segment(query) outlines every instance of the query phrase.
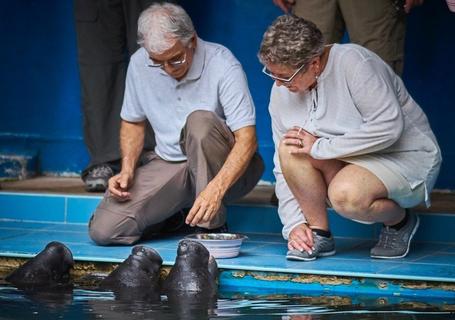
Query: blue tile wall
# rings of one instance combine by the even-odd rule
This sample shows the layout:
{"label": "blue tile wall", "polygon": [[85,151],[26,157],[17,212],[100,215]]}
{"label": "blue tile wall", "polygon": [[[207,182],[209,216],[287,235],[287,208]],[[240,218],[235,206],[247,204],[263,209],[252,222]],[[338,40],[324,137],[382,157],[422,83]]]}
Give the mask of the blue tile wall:
{"label": "blue tile wall", "polygon": [[[101,200],[101,196],[78,196],[29,194],[5,192],[0,192],[0,219],[27,220],[44,222],[87,223],[90,217]],[[277,211],[277,207],[268,205],[261,206],[231,205],[228,208],[228,221],[229,229],[234,232],[249,232],[281,234],[282,226]],[[455,215],[432,213],[428,214],[420,214],[421,222],[415,237],[415,241],[430,241],[455,243]],[[377,239],[381,224],[369,225],[361,224],[342,217],[329,208],[329,215],[331,230],[335,237],[345,237],[363,239]]]}
{"label": "blue tile wall", "polygon": [[0,193],[0,219],[34,220],[40,221],[63,222],[65,217],[65,198],[61,196],[24,194]]}
{"label": "blue tile wall", "polygon": [[102,197],[84,197],[86,198],[78,197],[69,197],[67,200],[67,209],[66,222],[71,223],[88,223],[89,220],[92,214],[98,205]]}

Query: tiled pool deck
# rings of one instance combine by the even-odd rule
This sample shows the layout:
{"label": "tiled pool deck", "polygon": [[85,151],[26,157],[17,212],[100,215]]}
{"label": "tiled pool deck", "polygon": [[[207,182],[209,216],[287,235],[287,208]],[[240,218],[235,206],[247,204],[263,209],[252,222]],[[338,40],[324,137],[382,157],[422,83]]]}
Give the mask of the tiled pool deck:
{"label": "tiled pool deck", "polygon": [[[441,282],[445,284],[444,296],[455,299],[455,219],[455,214],[421,214],[421,227],[417,233],[409,255],[405,259],[389,260],[377,260],[369,258],[369,248],[374,245],[379,226],[361,225],[342,218],[331,211],[331,227],[336,239],[337,254],[331,257],[321,258],[311,262],[294,262],[285,260],[286,244],[280,233],[281,226],[274,206],[245,206],[235,205],[229,207],[229,231],[245,233],[249,238],[242,246],[239,257],[228,259],[217,259],[219,268],[237,272],[264,272],[265,276],[274,273],[284,274],[350,277],[360,279],[395,281],[400,280],[424,282]],[[130,254],[131,247],[119,246],[101,247],[94,245],[87,234],[87,221],[101,197],[96,196],[51,195],[3,192],[0,196],[0,257],[32,257],[44,248],[47,243],[54,240],[64,243],[70,248],[76,260],[98,262],[121,262]],[[141,243],[155,249],[161,254],[165,265],[172,265],[175,259],[177,244],[181,237],[171,236]],[[289,282],[297,282],[288,278]]]}

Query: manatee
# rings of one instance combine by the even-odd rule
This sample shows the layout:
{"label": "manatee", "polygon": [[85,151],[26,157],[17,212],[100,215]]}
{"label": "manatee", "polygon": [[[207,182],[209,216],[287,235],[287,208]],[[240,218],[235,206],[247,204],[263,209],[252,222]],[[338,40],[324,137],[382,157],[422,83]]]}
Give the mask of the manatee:
{"label": "manatee", "polygon": [[66,286],[70,284],[70,279],[69,270],[73,267],[74,263],[73,257],[71,252],[64,244],[54,241],[46,245],[46,247],[40,253],[7,276],[6,280],[11,283],[20,288],[30,288],[41,287],[50,288],[60,286]]}
{"label": "manatee", "polygon": [[218,270],[216,261],[209,253],[209,252],[200,242],[185,239],[179,242],[176,261],[163,285],[163,291],[167,296],[170,309],[174,314],[176,318],[183,319],[208,319],[212,314],[216,307],[217,281]]}
{"label": "manatee", "polygon": [[156,250],[142,246],[134,246],[128,258],[124,260],[121,264],[104,279],[100,283],[99,287],[104,290],[112,290],[118,300],[137,300],[158,301],[160,297],[159,278],[160,268],[162,264],[162,258]]}
{"label": "manatee", "polygon": [[179,241],[176,261],[164,283],[164,291],[167,295],[171,294],[186,293],[202,293],[208,296],[215,296],[217,293],[217,285],[216,281],[218,272],[217,264],[215,260],[210,254],[208,250],[199,242],[186,239]]}

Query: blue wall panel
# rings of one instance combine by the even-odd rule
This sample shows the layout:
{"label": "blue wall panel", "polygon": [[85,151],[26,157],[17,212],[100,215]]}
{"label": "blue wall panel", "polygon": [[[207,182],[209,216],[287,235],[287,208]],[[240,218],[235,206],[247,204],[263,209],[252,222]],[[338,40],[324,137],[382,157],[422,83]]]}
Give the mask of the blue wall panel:
{"label": "blue wall panel", "polygon": [[[72,0],[22,0],[4,2],[0,11],[0,32],[2,43],[0,54],[0,95],[2,99],[0,106],[0,152],[6,149],[20,150],[32,149],[38,153],[41,169],[44,173],[68,174],[77,173],[87,164],[88,158],[82,137],[78,74]],[[413,10],[409,16],[406,49],[404,80],[410,92],[426,112],[439,141],[444,157],[443,167],[436,187],[455,189],[455,144],[451,143],[455,136],[455,127],[452,122],[455,117],[455,65],[452,61],[455,56],[455,14],[449,12],[444,0],[426,1],[423,6]],[[191,15],[200,36],[206,40],[218,42],[230,48],[244,66],[257,110],[257,128],[261,153],[265,157],[266,169],[263,180],[273,181],[272,166],[273,143],[271,138],[270,119],[267,110],[269,93],[272,83],[260,72],[261,66],[256,57],[262,35],[266,27],[281,12],[268,0],[181,0],[182,4]]]}
{"label": "blue wall panel", "polygon": [[79,80],[76,55],[76,40],[73,19],[73,1],[48,0],[44,1],[30,0],[1,2],[0,19],[0,33],[3,47],[0,51],[0,95],[2,99],[0,106],[1,110],[0,125],[0,151],[7,149],[32,149],[38,153],[42,172],[63,174],[78,172],[87,161],[86,150],[82,139],[79,88]]}

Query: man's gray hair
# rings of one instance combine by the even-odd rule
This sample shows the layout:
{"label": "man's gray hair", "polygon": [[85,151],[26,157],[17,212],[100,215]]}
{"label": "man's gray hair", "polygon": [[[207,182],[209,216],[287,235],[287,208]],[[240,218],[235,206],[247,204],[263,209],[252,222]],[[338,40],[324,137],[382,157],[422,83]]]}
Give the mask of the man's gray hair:
{"label": "man's gray hair", "polygon": [[258,56],[261,63],[265,64],[269,63],[274,64],[289,66],[293,68],[297,68],[310,62],[314,58],[321,55],[324,49],[324,39],[321,32],[314,23],[294,15],[281,15],[268,28],[264,34],[260,49]]}
{"label": "man's gray hair", "polygon": [[175,4],[169,3],[158,3],[152,5],[142,12],[138,21],[138,44],[145,48],[147,51],[159,54],[169,49],[179,40],[185,45],[189,43],[195,32],[191,19],[183,8]]}

